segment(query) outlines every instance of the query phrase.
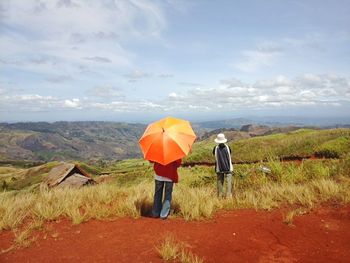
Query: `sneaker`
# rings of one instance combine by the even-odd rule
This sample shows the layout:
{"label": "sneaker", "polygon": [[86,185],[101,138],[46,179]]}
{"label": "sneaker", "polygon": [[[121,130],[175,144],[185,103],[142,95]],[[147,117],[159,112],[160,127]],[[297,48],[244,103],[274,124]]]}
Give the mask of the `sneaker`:
{"label": "sneaker", "polygon": [[162,219],[166,219],[168,216],[170,212],[170,203],[167,199],[166,201],[164,201],[160,215],[161,220]]}

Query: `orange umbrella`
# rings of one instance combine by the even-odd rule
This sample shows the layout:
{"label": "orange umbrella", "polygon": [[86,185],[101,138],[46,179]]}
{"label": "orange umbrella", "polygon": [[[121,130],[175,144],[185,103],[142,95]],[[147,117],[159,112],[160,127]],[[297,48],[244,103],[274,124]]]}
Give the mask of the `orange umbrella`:
{"label": "orange umbrella", "polygon": [[170,163],[187,155],[189,152],[196,137],[195,133],[193,131],[189,122],[184,120],[171,117],[167,117],[153,123],[149,124],[139,141],[143,154],[145,159],[165,165]]}

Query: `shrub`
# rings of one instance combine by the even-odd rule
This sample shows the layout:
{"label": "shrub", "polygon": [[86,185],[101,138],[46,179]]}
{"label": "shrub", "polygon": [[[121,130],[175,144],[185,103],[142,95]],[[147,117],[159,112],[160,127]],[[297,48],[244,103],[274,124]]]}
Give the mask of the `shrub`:
{"label": "shrub", "polygon": [[164,240],[156,249],[163,260],[168,261],[178,261],[182,263],[202,263],[203,261],[204,260],[191,252],[186,248],[186,244],[178,241],[171,235],[167,236]]}

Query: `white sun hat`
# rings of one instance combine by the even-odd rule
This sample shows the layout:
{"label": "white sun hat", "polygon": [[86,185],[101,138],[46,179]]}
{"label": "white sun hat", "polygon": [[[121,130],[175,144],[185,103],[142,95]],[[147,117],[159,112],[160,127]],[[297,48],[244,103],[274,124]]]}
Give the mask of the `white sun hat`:
{"label": "white sun hat", "polygon": [[217,137],[214,141],[219,144],[222,143],[226,143],[227,141],[227,139],[226,139],[224,134],[223,133],[219,133],[217,136]]}

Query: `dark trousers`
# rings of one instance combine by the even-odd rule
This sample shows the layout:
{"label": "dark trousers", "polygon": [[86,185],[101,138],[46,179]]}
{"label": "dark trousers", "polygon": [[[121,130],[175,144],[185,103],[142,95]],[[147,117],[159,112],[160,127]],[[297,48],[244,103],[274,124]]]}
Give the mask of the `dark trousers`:
{"label": "dark trousers", "polygon": [[[154,201],[152,213],[154,217],[159,217],[162,208],[163,202],[165,201],[168,200],[171,204],[173,187],[173,182],[168,182],[155,180],[155,186]],[[164,196],[164,201],[163,200],[163,191],[165,187]]]}

